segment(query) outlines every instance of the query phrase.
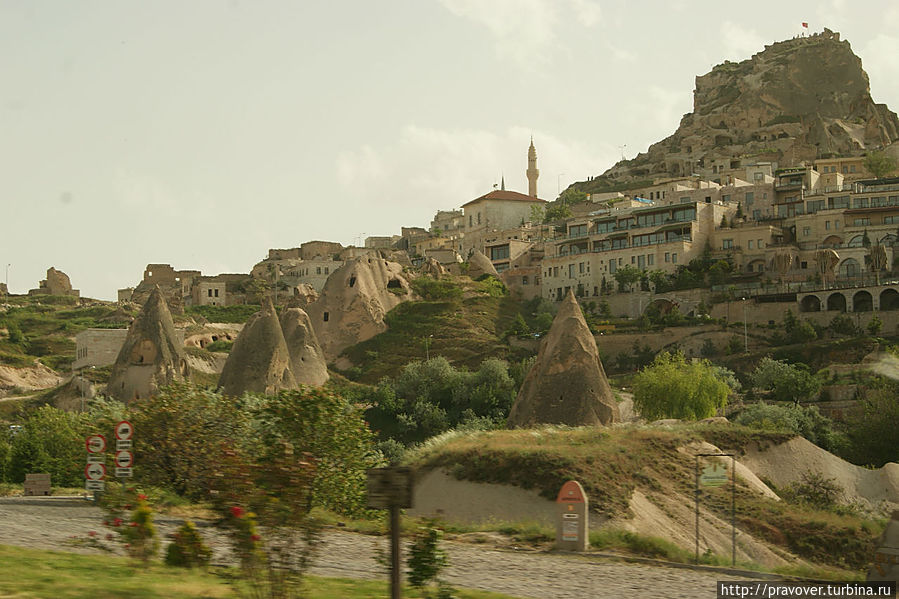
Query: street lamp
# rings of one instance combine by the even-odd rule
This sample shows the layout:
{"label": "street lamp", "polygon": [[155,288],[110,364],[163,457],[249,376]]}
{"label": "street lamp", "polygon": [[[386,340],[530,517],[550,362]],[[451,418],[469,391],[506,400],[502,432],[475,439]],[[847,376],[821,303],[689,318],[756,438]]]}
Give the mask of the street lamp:
{"label": "street lamp", "polygon": [[428,337],[424,338],[425,347],[426,351],[426,361],[429,361],[429,348],[430,342],[433,337],[433,335],[429,335]]}
{"label": "street lamp", "polygon": [[743,313],[744,335],[744,341],[745,353],[749,353],[748,346],[747,320],[746,303],[746,298],[744,297],[742,298],[743,306]]}

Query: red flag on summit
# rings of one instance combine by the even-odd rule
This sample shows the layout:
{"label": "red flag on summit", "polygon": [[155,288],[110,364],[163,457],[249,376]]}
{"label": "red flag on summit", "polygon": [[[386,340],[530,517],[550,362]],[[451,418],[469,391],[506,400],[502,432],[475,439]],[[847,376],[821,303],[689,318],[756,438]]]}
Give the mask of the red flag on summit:
{"label": "red flag on summit", "polygon": [[803,28],[808,28],[808,23],[806,22],[802,22],[801,24]]}

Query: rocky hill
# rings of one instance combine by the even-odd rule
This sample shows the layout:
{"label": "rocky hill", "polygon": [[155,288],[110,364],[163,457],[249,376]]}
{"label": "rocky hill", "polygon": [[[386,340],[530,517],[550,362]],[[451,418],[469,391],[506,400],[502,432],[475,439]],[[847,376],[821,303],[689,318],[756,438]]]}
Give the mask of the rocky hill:
{"label": "rocky hill", "polygon": [[888,146],[899,138],[899,119],[885,104],[875,104],[871,97],[868,77],[848,41],[840,40],[840,35],[825,29],[823,33],[775,43],[740,63],[726,61],[696,79],[693,112],[684,115],[676,132],[632,159],[621,161],[600,176],[578,186],[585,191],[599,191],[660,178],[686,176],[696,173],[712,176],[723,169],[740,168],[741,162],[774,161],[782,167],[829,156],[860,154],[866,150]]}

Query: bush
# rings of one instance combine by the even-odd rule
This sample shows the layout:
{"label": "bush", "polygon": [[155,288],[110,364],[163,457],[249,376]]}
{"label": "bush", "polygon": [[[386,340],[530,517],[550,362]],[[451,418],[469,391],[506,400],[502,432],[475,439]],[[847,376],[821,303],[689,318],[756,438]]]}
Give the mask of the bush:
{"label": "bush", "polygon": [[829,326],[830,330],[835,334],[840,334],[850,336],[855,336],[861,333],[860,331],[851,317],[845,314],[840,314],[833,318]]}
{"label": "bush", "polygon": [[899,462],[899,408],[897,397],[899,393],[899,384],[891,381],[878,387],[867,390],[861,400],[861,409],[856,412],[850,412],[846,419],[849,446],[847,450],[848,456],[854,463],[879,467],[888,462]]}
{"label": "bush", "polygon": [[832,421],[821,414],[815,406],[804,408],[795,404],[787,406],[767,404],[763,401],[746,407],[735,419],[735,423],[757,429],[788,432],[800,435],[817,445],[829,451],[834,451],[840,449],[844,442],[838,433],[834,430]]}
{"label": "bush", "polygon": [[723,408],[726,404],[729,390],[728,385],[716,376],[710,364],[707,360],[687,362],[682,353],[671,354],[664,352],[657,356],[651,365],[646,367],[636,375],[634,382],[634,406],[643,417],[652,420],[663,418],[698,419],[713,416],[719,408]]}
{"label": "bush", "polygon": [[441,571],[447,567],[448,563],[447,553],[440,548],[440,543],[443,533],[435,519],[426,519],[414,534],[409,551],[410,555],[407,560],[409,582],[413,587],[422,588],[433,582],[440,584],[439,577]]}
{"label": "bush", "polygon": [[770,390],[772,398],[777,401],[790,401],[797,403],[814,395],[820,388],[820,381],[810,373],[805,365],[793,365],[766,357],[760,361],[758,366],[750,377],[754,388],[761,390]]}
{"label": "bush", "polygon": [[244,323],[255,313],[260,310],[260,305],[246,304],[244,305],[218,306],[208,305],[187,307],[185,311],[187,315],[197,315],[201,316],[210,322],[227,323]]}
{"label": "bush", "polygon": [[204,542],[198,530],[191,521],[186,521],[172,535],[172,541],[167,548],[165,558],[165,563],[170,566],[190,568],[207,568],[212,556],[212,551]]}
{"label": "bush", "polygon": [[218,340],[206,345],[205,350],[209,352],[222,352],[226,353],[230,352],[233,346],[234,342],[225,340]]}
{"label": "bush", "polygon": [[432,301],[451,301],[461,299],[463,294],[462,288],[456,283],[450,280],[442,279],[434,279],[430,277],[420,277],[413,280],[411,284],[413,291],[424,299]]}
{"label": "bush", "polygon": [[793,484],[788,492],[796,499],[817,509],[832,510],[836,508],[843,497],[843,491],[834,478],[826,478],[822,473],[809,471],[802,474],[799,482]]}

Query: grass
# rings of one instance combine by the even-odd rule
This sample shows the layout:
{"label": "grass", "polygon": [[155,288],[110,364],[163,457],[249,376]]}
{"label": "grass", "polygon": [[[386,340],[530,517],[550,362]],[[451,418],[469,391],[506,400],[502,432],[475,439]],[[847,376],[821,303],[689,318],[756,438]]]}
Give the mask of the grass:
{"label": "grass", "polygon": [[[0,545],[0,562],[4,567],[0,569],[0,596],[18,599],[41,599],[47,597],[62,599],[90,597],[97,599],[116,599],[127,596],[132,599],[231,598],[238,596],[225,577],[201,571],[167,567],[159,563],[145,564],[121,557],[88,555],[27,549]],[[321,599],[337,597],[348,599],[386,598],[390,595],[386,581],[308,577],[307,582],[309,599]],[[515,599],[507,595],[471,590],[459,590],[458,596],[467,599]],[[420,591],[406,587],[403,593],[404,597],[417,598],[425,597]],[[227,570],[224,574],[233,575],[233,570]]]}

